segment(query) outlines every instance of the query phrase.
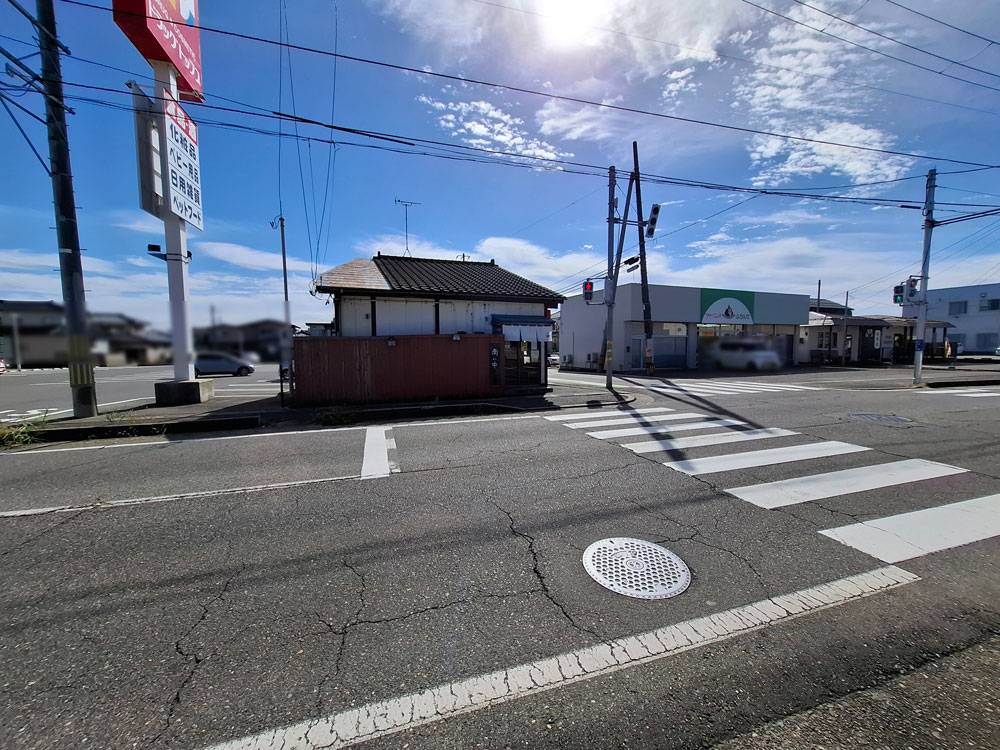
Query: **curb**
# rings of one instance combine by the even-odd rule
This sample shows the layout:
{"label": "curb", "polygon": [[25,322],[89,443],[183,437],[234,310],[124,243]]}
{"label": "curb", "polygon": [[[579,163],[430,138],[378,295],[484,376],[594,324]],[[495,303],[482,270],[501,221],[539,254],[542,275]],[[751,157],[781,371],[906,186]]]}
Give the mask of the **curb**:
{"label": "curb", "polygon": [[35,436],[40,441],[50,442],[121,437],[133,437],[243,429],[253,429],[260,426],[261,421],[258,415],[249,416],[150,422],[124,425],[87,425],[68,427],[53,427],[38,431]]}
{"label": "curb", "polygon": [[941,381],[927,382],[925,385],[929,388],[967,387],[983,386],[990,385],[1000,385],[1000,378],[994,378],[990,379],[960,379],[945,381]]}

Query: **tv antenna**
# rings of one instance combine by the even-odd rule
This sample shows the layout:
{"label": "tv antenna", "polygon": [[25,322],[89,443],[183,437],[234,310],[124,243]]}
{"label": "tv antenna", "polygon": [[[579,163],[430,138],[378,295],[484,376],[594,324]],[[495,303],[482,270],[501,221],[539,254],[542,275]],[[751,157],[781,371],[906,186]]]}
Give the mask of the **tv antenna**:
{"label": "tv antenna", "polygon": [[408,244],[408,210],[410,206],[418,206],[422,203],[403,200],[396,198],[394,202],[398,205],[404,205],[405,236],[405,250],[404,254],[408,256],[410,255]]}

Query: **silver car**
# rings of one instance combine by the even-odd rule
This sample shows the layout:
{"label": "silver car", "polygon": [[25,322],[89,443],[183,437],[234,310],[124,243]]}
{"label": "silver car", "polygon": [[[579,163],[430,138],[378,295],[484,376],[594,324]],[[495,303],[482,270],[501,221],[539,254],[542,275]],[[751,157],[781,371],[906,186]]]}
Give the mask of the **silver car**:
{"label": "silver car", "polygon": [[195,376],[228,374],[235,376],[248,376],[255,371],[253,364],[246,360],[227,353],[210,351],[196,354],[195,365]]}

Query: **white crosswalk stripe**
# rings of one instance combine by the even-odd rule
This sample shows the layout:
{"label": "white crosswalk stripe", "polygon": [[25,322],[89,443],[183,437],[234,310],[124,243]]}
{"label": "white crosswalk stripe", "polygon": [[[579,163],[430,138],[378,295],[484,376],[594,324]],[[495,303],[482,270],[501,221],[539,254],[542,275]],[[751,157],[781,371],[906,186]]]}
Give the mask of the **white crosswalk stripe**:
{"label": "white crosswalk stripe", "polygon": [[948,395],[973,398],[994,397],[1000,396],[1000,392],[977,389],[926,389],[915,392],[919,393],[933,395]]}
{"label": "white crosswalk stripe", "polygon": [[663,407],[646,408],[622,410],[618,410],[611,412],[595,410],[583,413],[568,415],[558,415],[545,417],[546,420],[551,421],[565,422],[574,420],[585,419],[592,419],[600,417],[609,417],[613,415],[632,415],[630,414],[642,415],[675,411],[674,409]]}
{"label": "white crosswalk stripe", "polygon": [[1000,493],[988,496],[821,531],[822,534],[884,561],[897,562],[991,538],[1000,534]]}
{"label": "white crosswalk stripe", "polygon": [[[870,452],[872,448],[839,441],[821,440],[807,443],[666,461],[663,466],[691,476],[786,464],[813,468],[812,472],[788,479],[722,488],[728,494],[766,510],[905,485],[912,488],[922,481],[968,473],[968,469],[923,459],[906,459],[831,471],[815,472],[815,460]],[[823,535],[890,564],[1000,536],[1000,493],[820,531]],[[746,423],[737,419],[715,418],[707,414],[673,412],[657,408],[648,410],[595,412],[546,418],[570,428],[608,428],[586,432],[589,438],[612,440],[638,455],[680,451],[775,438],[805,437],[794,431],[780,428],[746,428]],[[671,438],[671,433],[688,430],[714,430],[709,434]],[[666,435],[652,440],[628,441],[634,437]],[[673,421],[701,417],[700,421],[682,422]]]}
{"label": "white crosswalk stripe", "polygon": [[728,493],[761,507],[771,509],[804,502],[860,492],[962,473],[968,470],[922,459],[909,459],[890,463],[868,466],[728,489]]}
{"label": "white crosswalk stripe", "polygon": [[696,475],[763,466],[871,450],[866,447],[835,441],[823,441],[815,443],[716,456],[706,458],[667,462],[665,466],[690,475]]}
{"label": "white crosswalk stripe", "polygon": [[[719,419],[715,420],[707,420],[677,424],[638,427],[592,432],[588,436],[600,439],[609,439],[641,435],[658,434],[666,434],[676,432],[694,430],[710,429],[740,425],[746,425],[745,421],[732,419]],[[678,415],[689,418],[705,415],[691,414]],[[607,425],[615,422],[608,422]]]}
{"label": "white crosswalk stripe", "polygon": [[689,395],[709,396],[728,395],[743,395],[768,392],[782,393],[823,390],[819,387],[794,384],[783,384],[765,382],[697,379],[687,379],[683,380],[672,380],[661,385],[645,386],[645,389],[665,395],[672,395],[678,393]]}

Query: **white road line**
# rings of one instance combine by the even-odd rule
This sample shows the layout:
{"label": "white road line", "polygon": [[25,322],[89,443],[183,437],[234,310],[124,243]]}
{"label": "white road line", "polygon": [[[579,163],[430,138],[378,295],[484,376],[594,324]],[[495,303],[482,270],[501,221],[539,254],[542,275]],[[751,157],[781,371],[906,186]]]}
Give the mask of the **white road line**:
{"label": "white road line", "polygon": [[544,419],[558,422],[606,416],[617,416],[631,414],[644,414],[670,412],[674,411],[674,409],[663,407],[651,407],[653,408],[629,409],[615,409],[607,411],[593,410],[589,410],[588,412],[565,415],[547,416]]}
{"label": "white road line", "polygon": [[634,425],[652,422],[667,421],[679,419],[690,419],[694,418],[705,417],[705,414],[693,412],[677,412],[672,414],[631,417],[607,418],[591,421],[574,423],[565,425],[571,429],[583,429],[616,425],[623,425],[627,424]]}
{"label": "white road line", "polygon": [[796,619],[919,581],[918,577],[893,565],[779,596],[639,634],[560,654],[546,659],[499,670],[283,727],[213,745],[206,750],[277,750],[282,747],[303,750],[346,747],[526,697],[621,671]]}
{"label": "white road line", "polygon": [[660,440],[623,444],[624,447],[638,454],[662,451],[679,450],[719,444],[798,435],[795,431],[778,428],[762,428],[752,430],[736,431],[666,440]]}
{"label": "white road line", "polygon": [[835,441],[823,441],[823,442],[722,455],[711,457],[670,462],[665,462],[665,466],[690,475],[698,475],[745,468],[764,466],[866,451],[871,448]]}
{"label": "white road line", "polygon": [[[587,433],[588,437],[600,439],[610,439],[640,435],[659,434],[667,434],[675,432],[715,428],[732,426],[745,425],[745,421],[730,419],[718,419],[706,421],[654,426],[646,426],[602,431]],[[682,416],[686,417],[695,416],[703,416],[687,414]]]}
{"label": "white road line", "polygon": [[369,479],[389,476],[391,470],[388,453],[389,449],[387,437],[388,427],[369,427],[366,431],[366,438],[364,448],[364,455],[361,473],[361,479]]}
{"label": "white road line", "polygon": [[860,492],[929,479],[965,473],[966,469],[921,459],[910,459],[900,461],[801,477],[762,484],[726,489],[728,493],[762,508],[771,509],[804,502]]}
{"label": "white road line", "polygon": [[77,505],[53,506],[0,512],[0,518],[10,518],[43,515],[47,514],[99,510],[130,506],[151,504],[182,500],[246,493],[255,493],[278,489],[283,489],[307,485],[362,479],[357,475],[342,476],[303,480],[261,485],[158,496],[145,497]]}
{"label": "white road line", "polygon": [[794,384],[765,383],[746,381],[730,381],[733,385],[748,386],[767,386],[765,387],[786,390],[797,391],[804,390],[822,390],[824,389],[804,385]]}
{"label": "white road line", "polygon": [[1000,392],[987,391],[977,389],[961,390],[930,389],[916,392],[928,395],[950,395],[975,398],[982,397],[991,397],[1000,396]]}
{"label": "white road line", "polygon": [[1000,535],[1000,493],[974,499],[821,531],[820,533],[883,561],[897,562],[956,547]]}

